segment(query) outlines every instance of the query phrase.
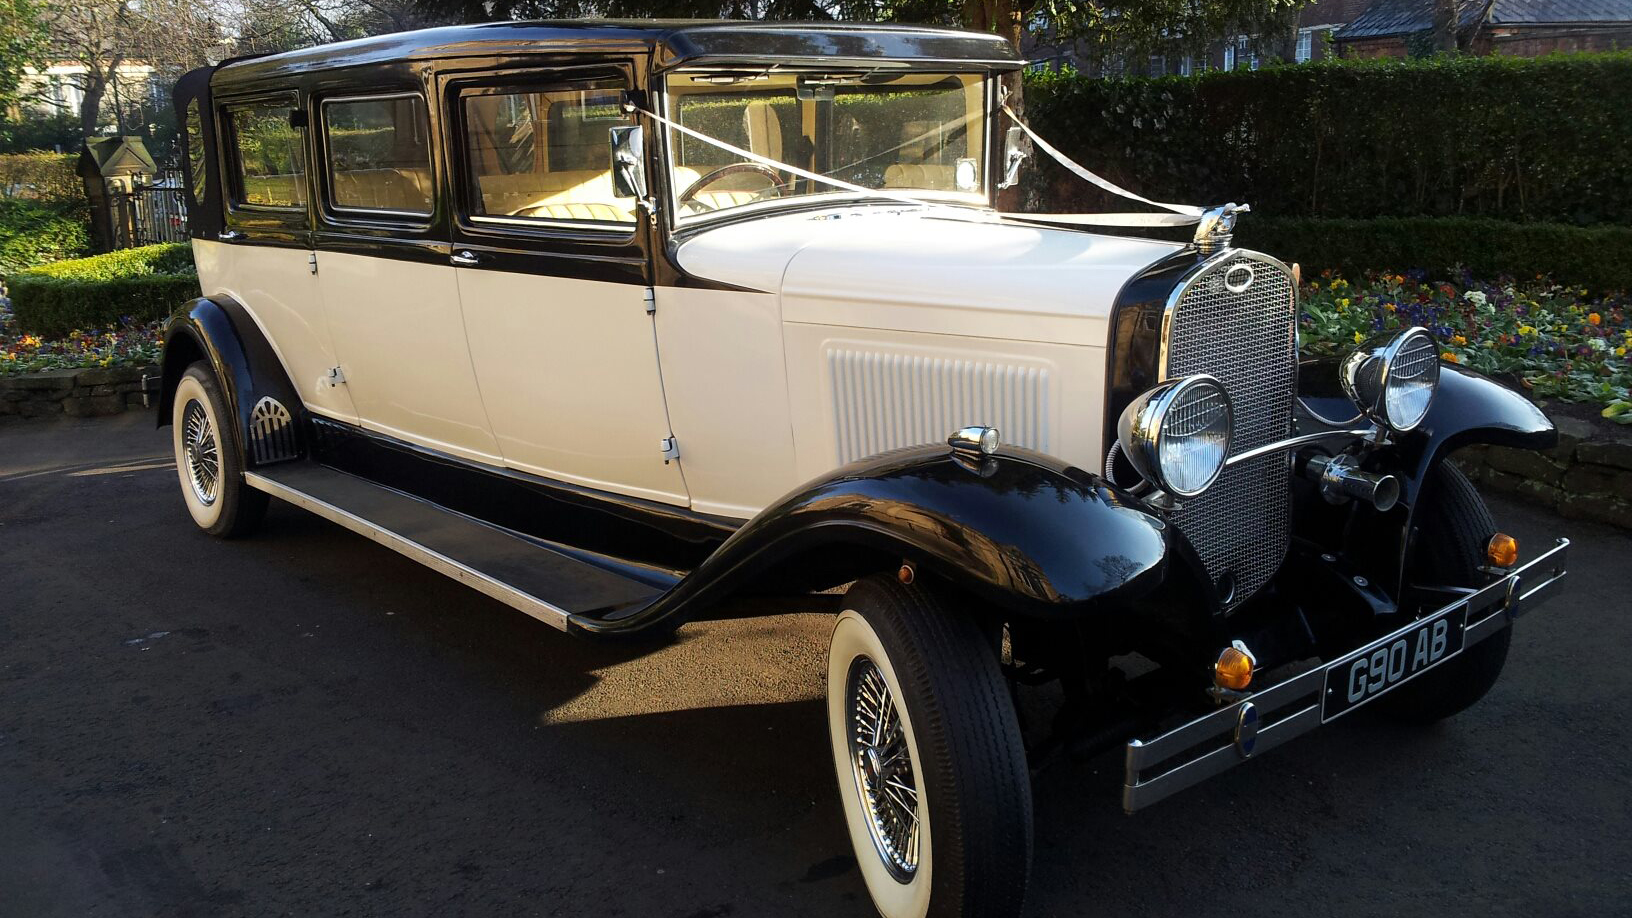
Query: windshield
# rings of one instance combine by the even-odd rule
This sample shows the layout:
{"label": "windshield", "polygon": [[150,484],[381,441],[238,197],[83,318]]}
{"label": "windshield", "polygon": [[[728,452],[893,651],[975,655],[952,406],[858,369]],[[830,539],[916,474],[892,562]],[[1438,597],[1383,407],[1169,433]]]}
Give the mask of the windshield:
{"label": "windshield", "polygon": [[[984,77],[977,74],[847,72],[825,73],[772,70],[755,72],[683,71],[668,78],[669,117],[687,128],[766,158],[869,189],[887,189],[903,195],[986,204],[986,89]],[[682,222],[728,210],[817,195],[849,196],[853,193],[750,160],[676,131],[668,132],[676,212]]]}

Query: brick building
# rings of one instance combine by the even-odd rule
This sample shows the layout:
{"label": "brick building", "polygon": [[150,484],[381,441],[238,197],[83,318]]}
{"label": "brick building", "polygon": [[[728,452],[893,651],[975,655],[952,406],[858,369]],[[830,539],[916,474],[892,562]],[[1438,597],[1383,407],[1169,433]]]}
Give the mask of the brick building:
{"label": "brick building", "polygon": [[[1458,3],[1458,44],[1476,54],[1538,56],[1553,53],[1632,49],[1632,0],[1464,0]],[[1434,0],[1377,0],[1331,37],[1335,47],[1345,57],[1402,57],[1433,50]]]}
{"label": "brick building", "polygon": [[1102,76],[1139,76],[1190,75],[1215,70],[1254,69],[1272,61],[1301,63],[1334,55],[1330,37],[1366,9],[1370,0],[1315,0],[1300,11],[1294,28],[1287,33],[1274,35],[1232,34],[1219,37],[1208,43],[1204,51],[1174,49],[1135,60],[1124,56],[1095,59],[1084,46],[1049,40],[1042,22],[1022,44],[1022,51],[1034,68],[1056,70],[1067,66]]}

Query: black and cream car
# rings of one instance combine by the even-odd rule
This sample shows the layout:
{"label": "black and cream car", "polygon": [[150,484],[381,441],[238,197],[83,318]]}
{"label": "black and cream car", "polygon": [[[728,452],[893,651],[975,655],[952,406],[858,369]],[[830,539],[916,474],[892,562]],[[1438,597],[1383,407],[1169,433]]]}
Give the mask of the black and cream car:
{"label": "black and cream car", "polygon": [[[998,79],[1022,64],[998,37],[921,27],[519,22],[429,30],[228,62],[187,74],[176,91],[191,169],[189,220],[204,297],[183,306],[167,327],[160,424],[172,426],[184,505],[199,526],[221,537],[249,534],[273,497],[315,512],[562,630],[590,639],[663,637],[729,596],[847,589],[831,636],[826,689],[834,767],[861,875],[884,916],[1015,914],[1032,857],[1031,770],[1061,753],[1125,752],[1124,807],[1131,813],[1365,704],[1414,723],[1443,719],[1476,702],[1500,676],[1516,617],[1564,573],[1564,541],[1521,559],[1446,454],[1467,442],[1545,448],[1556,438],[1550,421],[1519,393],[1440,359],[1421,328],[1367,342],[1339,363],[1299,363],[1296,267],[1229,244],[1237,207],[1170,211],[1197,230],[1189,243],[1096,232],[1115,218],[1000,213],[996,193],[1024,168],[1026,131],[1004,107]],[[1018,717],[1025,686],[1057,684],[1049,717]]]}

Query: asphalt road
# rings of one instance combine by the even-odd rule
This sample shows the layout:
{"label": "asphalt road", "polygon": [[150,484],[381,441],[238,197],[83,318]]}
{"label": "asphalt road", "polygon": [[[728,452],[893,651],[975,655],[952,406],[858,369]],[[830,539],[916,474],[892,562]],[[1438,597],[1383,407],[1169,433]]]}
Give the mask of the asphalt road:
{"label": "asphalt road", "polygon": [[[0,425],[0,917],[425,915],[866,916],[872,913],[843,835],[818,694],[830,608],[820,596],[772,617],[696,623],[665,647],[605,646],[570,638],[319,519],[276,502],[262,534],[224,543],[196,532],[181,505],[166,439],[143,414],[104,420]],[[1035,916],[1632,915],[1632,669],[1631,538],[1496,500],[1497,519],[1531,547],[1560,532],[1576,540],[1567,594],[1523,621],[1504,682],[1478,707],[1436,729],[1402,729],[1363,712],[1132,818],[1119,812],[1117,758],[1053,767],[1037,779],[1038,847],[1028,912]]]}

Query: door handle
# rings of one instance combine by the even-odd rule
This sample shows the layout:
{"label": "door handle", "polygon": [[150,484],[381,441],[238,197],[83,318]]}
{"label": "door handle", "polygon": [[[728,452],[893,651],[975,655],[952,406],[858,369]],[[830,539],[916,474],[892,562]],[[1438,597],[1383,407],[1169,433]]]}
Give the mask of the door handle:
{"label": "door handle", "polygon": [[218,240],[226,242],[229,241],[239,241],[247,238],[243,232],[229,229],[218,232]]}
{"label": "door handle", "polygon": [[450,261],[453,265],[460,266],[473,266],[479,263],[480,259],[476,253],[468,250],[460,250],[451,255]]}

